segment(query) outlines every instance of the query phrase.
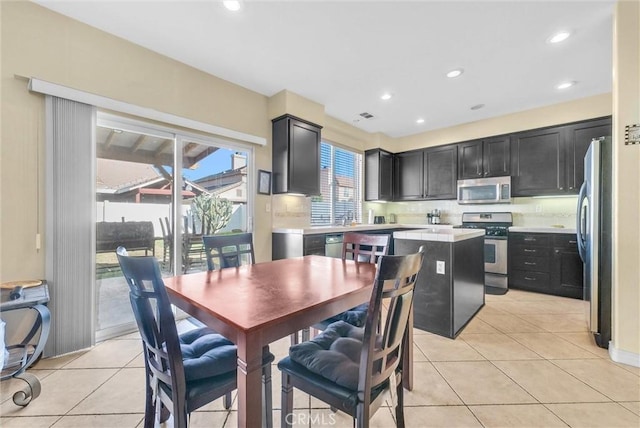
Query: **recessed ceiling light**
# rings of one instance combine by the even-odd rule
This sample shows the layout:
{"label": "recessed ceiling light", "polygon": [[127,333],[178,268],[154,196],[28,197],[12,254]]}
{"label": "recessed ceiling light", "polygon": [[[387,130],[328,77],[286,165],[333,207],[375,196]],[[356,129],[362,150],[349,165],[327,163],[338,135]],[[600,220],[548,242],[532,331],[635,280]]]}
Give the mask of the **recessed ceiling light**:
{"label": "recessed ceiling light", "polygon": [[481,109],[486,105],[484,104],[479,104],[475,105],[469,108],[472,110],[477,110]]}
{"label": "recessed ceiling light", "polygon": [[566,31],[562,31],[553,35],[548,39],[548,43],[555,44],[563,41],[570,37],[571,33],[572,32]]}
{"label": "recessed ceiling light", "polygon": [[425,119],[421,118],[417,119],[416,122],[417,124],[421,124],[425,122]]}
{"label": "recessed ceiling light", "polygon": [[392,94],[387,92],[388,93],[384,93],[380,98],[385,101],[391,99],[393,95]]}
{"label": "recessed ceiling light", "polygon": [[567,89],[575,85],[578,82],[572,81],[567,81],[561,83],[556,86],[556,89],[560,90]]}
{"label": "recessed ceiling light", "polygon": [[445,75],[449,78],[455,78],[460,76],[465,71],[461,68],[457,68],[459,69],[455,69],[450,71]]}
{"label": "recessed ceiling light", "polygon": [[231,11],[238,11],[242,8],[241,1],[239,0],[223,0],[223,4],[225,8]]}

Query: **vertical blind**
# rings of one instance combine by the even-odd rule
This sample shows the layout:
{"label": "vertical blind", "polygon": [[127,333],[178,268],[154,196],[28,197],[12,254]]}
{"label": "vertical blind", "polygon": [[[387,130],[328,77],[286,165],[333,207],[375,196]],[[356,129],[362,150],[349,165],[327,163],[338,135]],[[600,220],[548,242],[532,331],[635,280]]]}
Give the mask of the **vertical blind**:
{"label": "vertical blind", "polygon": [[320,185],[321,195],[312,198],[311,207],[311,225],[322,225],[333,224],[345,218],[349,221],[361,222],[362,196],[361,178],[362,174],[362,155],[357,153],[334,146],[325,142],[321,142],[320,177]]}
{"label": "vertical blind", "polygon": [[46,277],[49,287],[52,330],[45,348],[45,356],[55,356],[86,348],[94,345],[94,324],[95,232],[95,114],[95,108],[89,105],[47,95],[46,100],[46,128]]}

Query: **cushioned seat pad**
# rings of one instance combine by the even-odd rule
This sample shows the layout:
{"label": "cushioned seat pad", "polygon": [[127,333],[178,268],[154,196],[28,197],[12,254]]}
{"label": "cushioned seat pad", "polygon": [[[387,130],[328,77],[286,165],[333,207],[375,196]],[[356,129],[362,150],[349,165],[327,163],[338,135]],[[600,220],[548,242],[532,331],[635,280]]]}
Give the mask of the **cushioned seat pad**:
{"label": "cushioned seat pad", "polygon": [[320,334],[311,340],[290,347],[289,355],[293,361],[305,367],[310,371],[351,390],[357,389],[358,383],[360,357],[362,346],[363,330],[343,321],[339,321],[330,325]]}
{"label": "cushioned seat pad", "polygon": [[351,309],[329,318],[318,324],[324,327],[335,322],[339,321],[343,321],[355,326],[360,327],[364,326],[366,319],[368,308],[368,303],[364,303]]}
{"label": "cushioned seat pad", "polygon": [[211,329],[205,328],[194,329],[180,335],[180,347],[182,352],[185,375],[187,382],[217,376],[226,373],[236,371],[237,363],[237,348],[233,343],[221,335],[213,333]]}

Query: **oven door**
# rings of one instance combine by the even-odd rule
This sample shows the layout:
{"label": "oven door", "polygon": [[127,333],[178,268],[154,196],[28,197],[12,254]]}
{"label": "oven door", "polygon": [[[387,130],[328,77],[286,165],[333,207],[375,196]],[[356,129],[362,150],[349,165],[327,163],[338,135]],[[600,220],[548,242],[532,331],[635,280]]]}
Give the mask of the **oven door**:
{"label": "oven door", "polygon": [[484,244],[485,264],[485,272],[505,275],[507,274],[507,240],[503,239],[485,238]]}

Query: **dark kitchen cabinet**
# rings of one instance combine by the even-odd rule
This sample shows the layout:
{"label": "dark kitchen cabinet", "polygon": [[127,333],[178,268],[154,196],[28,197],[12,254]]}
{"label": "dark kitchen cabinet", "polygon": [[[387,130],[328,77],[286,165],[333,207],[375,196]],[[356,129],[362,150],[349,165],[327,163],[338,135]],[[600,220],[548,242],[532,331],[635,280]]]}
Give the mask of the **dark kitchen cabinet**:
{"label": "dark kitchen cabinet", "polygon": [[449,145],[432,148],[396,154],[394,168],[394,200],[425,200],[456,199],[457,167],[457,145]]}
{"label": "dark kitchen cabinet", "polygon": [[568,193],[573,193],[577,194],[584,178],[584,158],[591,142],[595,138],[612,135],[612,122],[610,117],[587,121],[566,126],[566,137],[565,141],[566,147],[566,161],[567,187]]}
{"label": "dark kitchen cabinet", "polygon": [[423,199],[424,184],[423,183],[424,169],[423,150],[406,152],[395,154],[394,171],[394,200],[419,200]]}
{"label": "dark kitchen cabinet", "polygon": [[529,233],[509,232],[508,255],[509,266],[508,275],[509,287],[548,294],[581,299],[583,290],[583,276],[582,269],[583,265],[577,251],[575,234],[556,233]]}
{"label": "dark kitchen cabinet", "polygon": [[554,244],[552,256],[552,265],[551,269],[552,283],[556,295],[581,299],[583,298],[583,264],[577,250],[577,240],[575,235],[569,234],[560,234],[554,237]]}
{"label": "dark kitchen cabinet", "polygon": [[364,159],[365,201],[374,201],[378,200],[385,201],[391,201],[393,198],[393,154],[387,151],[381,149],[365,150]]}
{"label": "dark kitchen cabinet", "polygon": [[561,194],[565,192],[565,153],[563,141],[563,127],[554,127],[515,134],[512,138],[511,154],[512,196],[535,196]]}
{"label": "dark kitchen cabinet", "polygon": [[458,179],[475,179],[485,177],[489,177],[510,175],[510,140],[509,136],[498,136],[491,138],[460,143],[457,145],[458,151]]}
{"label": "dark kitchen cabinet", "polygon": [[290,115],[285,115],[272,120],[272,145],[273,193],[298,193],[308,195],[320,195],[320,149],[321,127]]}
{"label": "dark kitchen cabinet", "polygon": [[533,196],[577,194],[580,186],[583,181],[584,167],[584,157],[592,139],[598,137],[611,135],[611,117],[607,117],[519,133],[512,135],[511,155],[512,196]]}
{"label": "dark kitchen cabinet", "polygon": [[456,199],[457,171],[457,145],[443,146],[424,150],[424,199]]}

